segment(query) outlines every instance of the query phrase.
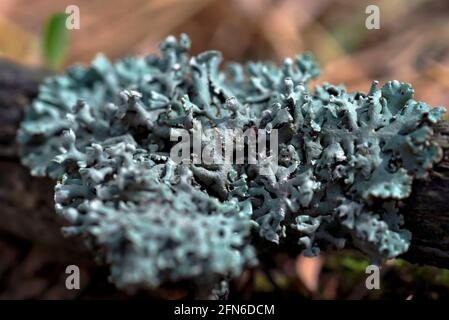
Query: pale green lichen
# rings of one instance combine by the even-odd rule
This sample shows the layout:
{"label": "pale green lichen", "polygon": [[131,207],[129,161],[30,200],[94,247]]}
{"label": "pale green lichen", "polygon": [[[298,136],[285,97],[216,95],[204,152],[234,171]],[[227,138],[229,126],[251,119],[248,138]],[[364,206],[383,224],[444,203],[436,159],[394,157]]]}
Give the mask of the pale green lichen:
{"label": "pale green lichen", "polygon": [[[153,288],[167,282],[188,279],[209,288],[257,263],[250,235],[251,228],[265,240],[281,244],[293,239],[311,255],[318,254],[321,248],[332,245],[342,249],[348,242],[378,261],[394,257],[408,250],[411,237],[409,232],[401,228],[402,218],[398,213],[398,203],[410,195],[414,178],[425,178],[427,173],[441,157],[441,150],[432,140],[432,125],[441,119],[444,108],[435,108],[413,100],[413,90],[410,85],[396,81],[389,82],[379,89],[375,81],[368,94],[348,93],[342,86],[322,85],[312,91],[306,84],[319,73],[316,63],[308,54],[285,60],[281,68],[269,63],[232,64],[225,72],[219,69],[221,54],[212,50],[193,57],[188,57],[189,41],[183,34],[179,42],[171,36],[161,45],[161,56],[131,57],[112,64],[104,57],[97,58],[89,68],[73,67],[63,75],[47,79],[42,86],[19,131],[23,163],[30,167],[34,175],[48,175],[58,181],[55,191],[56,210],[72,224],[63,230],[68,234],[83,235],[99,256],[111,266],[111,277],[118,286],[129,288]],[[254,128],[279,131],[278,168],[267,175],[258,174],[262,165],[270,167],[271,163],[238,165],[220,164],[176,164],[170,158],[170,128],[193,130],[200,124],[203,128],[234,129]]]}

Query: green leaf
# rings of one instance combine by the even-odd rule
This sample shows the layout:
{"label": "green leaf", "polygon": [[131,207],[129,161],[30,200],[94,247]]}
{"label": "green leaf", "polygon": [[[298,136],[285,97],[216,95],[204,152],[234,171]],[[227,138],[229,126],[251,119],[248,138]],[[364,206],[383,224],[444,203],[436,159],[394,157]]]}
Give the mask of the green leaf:
{"label": "green leaf", "polygon": [[55,13],[49,17],[45,26],[43,35],[42,42],[43,55],[46,61],[47,66],[53,69],[57,69],[60,67],[64,60],[68,51],[69,40],[69,36],[68,31],[65,24],[67,15],[64,13]]}

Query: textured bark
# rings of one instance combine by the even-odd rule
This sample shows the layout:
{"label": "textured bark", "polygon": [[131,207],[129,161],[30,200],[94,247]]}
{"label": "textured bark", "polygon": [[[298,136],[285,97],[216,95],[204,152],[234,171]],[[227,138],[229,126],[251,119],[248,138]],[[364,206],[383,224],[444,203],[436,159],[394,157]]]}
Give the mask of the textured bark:
{"label": "textured bark", "polygon": [[[53,210],[53,182],[47,179],[31,177],[26,169],[20,163],[15,136],[26,107],[37,94],[38,85],[45,73],[25,68],[0,60],[0,231],[7,232],[32,241],[36,241],[53,248],[55,252],[75,254],[86,257],[86,251],[79,241],[63,239],[60,233],[61,221],[57,220]],[[412,196],[406,201],[401,209],[405,219],[406,226],[413,234],[411,249],[403,257],[411,262],[449,268],[449,122],[440,122],[435,128],[435,138],[444,151],[444,159],[431,171],[428,181],[419,181],[414,183]]]}
{"label": "textured bark", "polygon": [[48,179],[31,177],[28,169],[21,165],[16,140],[16,133],[26,108],[37,94],[39,83],[48,73],[38,70],[28,69],[4,60],[0,60],[0,231],[41,243],[49,247],[56,256],[67,256],[78,255],[80,260],[87,257],[87,253],[79,238],[68,240],[63,238],[60,231],[61,223],[56,217],[53,210],[53,190],[54,182]]}
{"label": "textured bark", "polygon": [[449,268],[449,122],[443,121],[434,126],[435,139],[442,148],[444,153],[442,161],[436,165],[430,173],[429,179],[425,181],[415,181],[412,194],[407,200],[402,210],[405,220],[405,227],[412,232],[412,244],[410,250],[402,257],[412,262]]}

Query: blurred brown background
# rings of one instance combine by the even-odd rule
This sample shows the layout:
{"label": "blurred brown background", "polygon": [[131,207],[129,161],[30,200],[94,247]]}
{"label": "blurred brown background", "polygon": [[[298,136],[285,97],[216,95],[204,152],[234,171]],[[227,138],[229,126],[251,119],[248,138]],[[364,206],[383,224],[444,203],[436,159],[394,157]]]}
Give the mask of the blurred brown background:
{"label": "blurred brown background", "polygon": [[[42,29],[49,16],[56,12],[64,12],[67,5],[77,5],[80,9],[81,29],[70,31],[70,49],[65,65],[77,62],[89,62],[97,52],[102,52],[114,59],[130,54],[146,54],[157,51],[158,43],[170,34],[188,33],[192,40],[194,53],[210,49],[222,50],[226,60],[271,59],[277,61],[305,50],[313,52],[322,64],[324,73],[318,82],[344,83],[352,90],[367,90],[373,78],[382,81],[396,79],[412,83],[416,89],[416,97],[433,105],[449,105],[446,92],[449,86],[449,1],[443,0],[286,0],[105,0],[1,0],[0,5],[0,55],[29,65],[43,65],[40,47]],[[366,6],[374,4],[380,7],[380,30],[368,30],[365,26]]]}
{"label": "blurred brown background", "polygon": [[[434,105],[449,105],[449,1],[444,0],[250,0],[46,0],[0,0],[0,57],[33,67],[46,68],[41,48],[44,26],[52,14],[65,11],[67,5],[77,5],[80,9],[81,29],[70,31],[70,46],[63,67],[76,63],[88,63],[99,51],[114,59],[131,54],[145,54],[157,52],[159,43],[168,35],[185,32],[192,38],[193,53],[214,49],[222,51],[226,61],[269,60],[278,61],[304,51],[311,51],[321,63],[323,72],[317,82],[343,83],[351,90],[367,91],[372,80],[385,81],[395,79],[414,84],[416,98]],[[257,270],[250,274],[244,274],[236,284],[238,294],[236,298],[247,298],[272,293],[293,299],[306,298],[323,298],[328,299],[395,298],[404,299],[449,297],[449,271],[429,267],[421,268],[396,260],[385,266],[382,275],[385,289],[368,293],[364,288],[365,268],[368,262],[358,255],[336,253],[314,259],[274,256],[269,271]],[[78,298],[123,297],[105,284],[104,269],[99,275],[83,272],[83,291],[76,293],[67,291],[64,286],[64,267],[74,259],[56,260],[52,253],[34,244],[0,234],[0,298]],[[365,27],[366,7],[372,3],[380,7],[380,30],[369,30]],[[175,294],[168,298],[183,297]]]}

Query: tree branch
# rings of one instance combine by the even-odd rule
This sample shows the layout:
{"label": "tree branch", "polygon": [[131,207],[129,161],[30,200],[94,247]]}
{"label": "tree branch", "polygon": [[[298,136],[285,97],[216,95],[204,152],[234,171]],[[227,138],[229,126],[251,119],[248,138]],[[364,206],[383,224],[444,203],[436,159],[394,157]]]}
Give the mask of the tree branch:
{"label": "tree branch", "polygon": [[[76,253],[83,257],[87,257],[86,250],[79,241],[67,240],[62,237],[60,231],[61,223],[53,212],[53,182],[48,179],[30,177],[27,169],[21,165],[18,153],[18,147],[15,141],[15,136],[25,109],[36,95],[39,83],[46,74],[40,71],[24,68],[6,61],[0,60],[0,217],[0,230],[53,247],[57,252]],[[441,122],[434,126],[436,142],[444,149],[444,159],[434,167],[427,181],[418,181],[414,183],[412,196],[407,199],[401,211],[405,219],[405,227],[413,233],[411,249],[402,257],[411,262],[449,268],[449,123]]]}

